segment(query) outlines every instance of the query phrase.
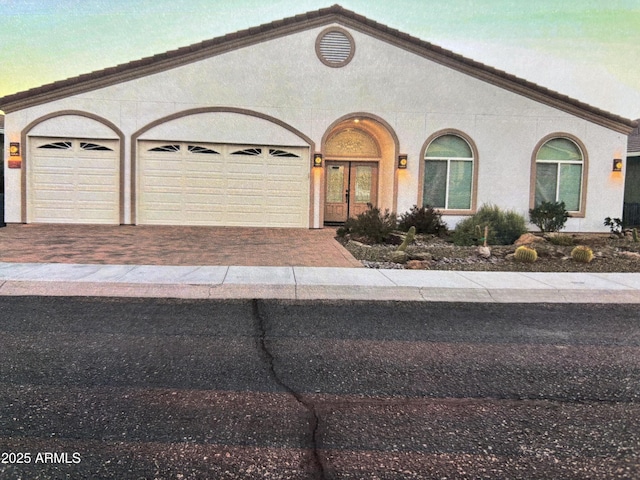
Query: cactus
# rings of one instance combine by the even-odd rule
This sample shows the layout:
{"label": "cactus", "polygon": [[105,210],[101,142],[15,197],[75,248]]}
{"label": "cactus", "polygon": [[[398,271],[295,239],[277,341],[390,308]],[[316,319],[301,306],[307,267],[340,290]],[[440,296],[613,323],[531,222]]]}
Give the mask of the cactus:
{"label": "cactus", "polygon": [[397,251],[402,251],[402,252],[406,251],[407,246],[414,241],[416,229],[413,225],[409,230],[402,244],[398,247]]}
{"label": "cactus", "polygon": [[579,245],[574,248],[571,253],[571,256],[573,260],[583,263],[588,263],[592,261],[594,257],[593,252],[590,247]]}
{"label": "cactus", "polygon": [[637,242],[636,243],[639,241],[637,228],[633,228],[632,233],[633,242]]}
{"label": "cactus", "polygon": [[537,254],[536,250],[525,246],[519,246],[515,251],[514,258],[518,261],[525,263],[534,263],[537,259]]}

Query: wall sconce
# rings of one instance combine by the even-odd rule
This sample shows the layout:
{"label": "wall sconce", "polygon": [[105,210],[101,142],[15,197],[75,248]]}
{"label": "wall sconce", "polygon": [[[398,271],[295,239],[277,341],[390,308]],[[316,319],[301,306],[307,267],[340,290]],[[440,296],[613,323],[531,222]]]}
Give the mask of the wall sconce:
{"label": "wall sconce", "polygon": [[398,156],[398,169],[406,169],[408,164],[408,156],[405,154]]}
{"label": "wall sconce", "polygon": [[322,154],[314,154],[313,163],[314,168],[318,167],[322,167],[322,161],[323,159]]}
{"label": "wall sconce", "polygon": [[9,150],[10,156],[20,156],[20,143],[15,143],[11,142],[10,145]]}
{"label": "wall sconce", "polygon": [[622,159],[618,158],[614,158],[613,161],[612,171],[615,172],[621,172],[622,170]]}

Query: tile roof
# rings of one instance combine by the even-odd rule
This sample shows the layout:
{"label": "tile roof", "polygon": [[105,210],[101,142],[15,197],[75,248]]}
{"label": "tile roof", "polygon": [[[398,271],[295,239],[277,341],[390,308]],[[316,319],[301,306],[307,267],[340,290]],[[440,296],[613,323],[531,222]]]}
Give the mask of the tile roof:
{"label": "tile roof", "polygon": [[377,37],[447,66],[496,85],[615,130],[627,134],[636,126],[636,122],[595,107],[471,59],[384,25],[337,5],[257,26],[149,57],[52,83],[0,98],[0,108],[7,113],[68,96],[123,82],[209,57],[268,39],[334,22],[343,24]]}

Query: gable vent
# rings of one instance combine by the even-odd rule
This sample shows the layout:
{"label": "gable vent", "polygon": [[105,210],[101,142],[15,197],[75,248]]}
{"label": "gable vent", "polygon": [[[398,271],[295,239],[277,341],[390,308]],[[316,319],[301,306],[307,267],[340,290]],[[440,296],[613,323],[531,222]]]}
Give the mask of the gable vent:
{"label": "gable vent", "polygon": [[332,67],[341,67],[350,62],[354,54],[355,46],[352,36],[344,29],[334,27],[324,30],[318,37],[316,44],[316,52],[320,60],[326,65]]}

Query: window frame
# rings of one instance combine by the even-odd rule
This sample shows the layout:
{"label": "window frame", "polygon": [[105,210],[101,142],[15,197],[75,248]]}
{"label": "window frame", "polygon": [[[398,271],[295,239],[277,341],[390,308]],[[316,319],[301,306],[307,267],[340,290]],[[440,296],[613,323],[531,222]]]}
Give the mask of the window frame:
{"label": "window frame", "polygon": [[[580,183],[579,210],[573,211],[568,211],[570,218],[584,218],[586,210],[588,167],[588,154],[585,145],[575,136],[571,134],[563,132],[557,132],[545,136],[537,143],[532,153],[530,185],[530,209],[535,208],[536,187],[537,173],[537,164],[542,163],[558,165],[556,184],[556,201],[558,201],[560,176],[560,169],[562,164],[582,165],[582,169]],[[580,162],[573,160],[538,160],[537,158],[541,148],[547,143],[555,139],[564,139],[570,141],[575,144],[582,156],[582,161]]]}
{"label": "window frame", "polygon": [[469,209],[455,209],[432,207],[444,215],[472,215],[476,213],[477,209],[477,192],[479,157],[478,150],[474,141],[465,133],[459,130],[450,128],[437,131],[429,136],[423,145],[420,155],[419,180],[419,188],[417,205],[421,207],[424,199],[425,171],[425,164],[427,160],[426,154],[427,150],[431,143],[442,136],[451,135],[459,137],[469,145],[473,156],[470,158],[458,158],[430,157],[435,161],[447,160],[447,170],[445,190],[445,205],[449,205],[449,200],[448,196],[449,190],[450,166],[450,161],[470,161],[472,165],[471,200]]}

